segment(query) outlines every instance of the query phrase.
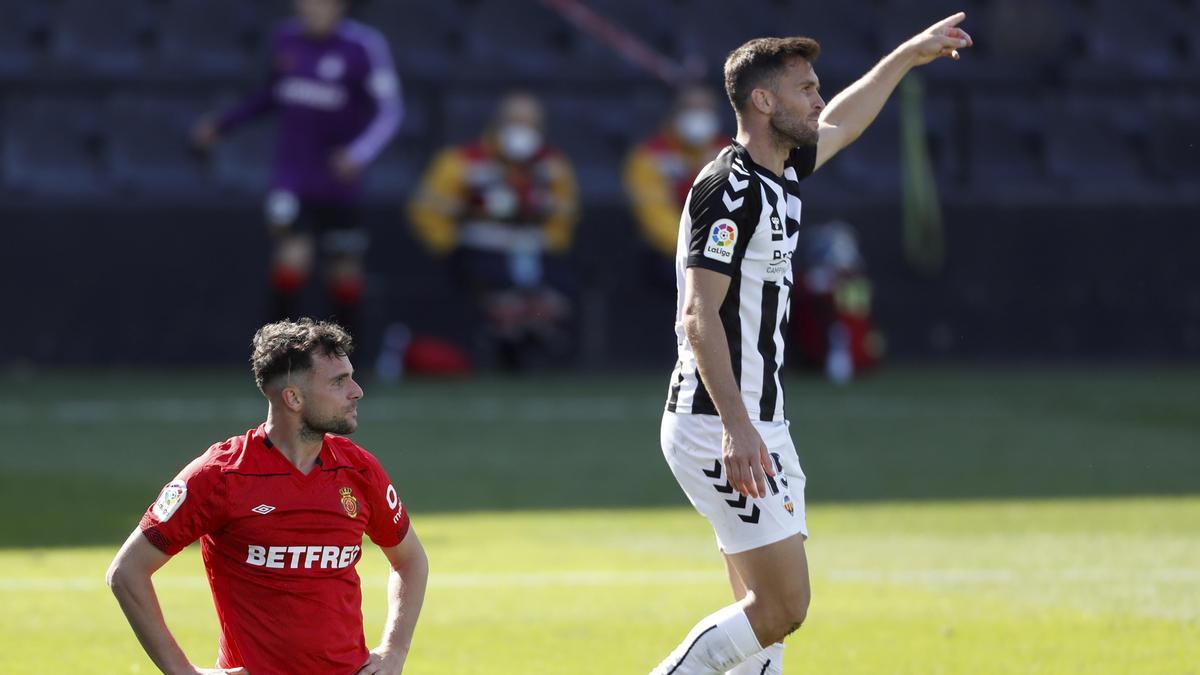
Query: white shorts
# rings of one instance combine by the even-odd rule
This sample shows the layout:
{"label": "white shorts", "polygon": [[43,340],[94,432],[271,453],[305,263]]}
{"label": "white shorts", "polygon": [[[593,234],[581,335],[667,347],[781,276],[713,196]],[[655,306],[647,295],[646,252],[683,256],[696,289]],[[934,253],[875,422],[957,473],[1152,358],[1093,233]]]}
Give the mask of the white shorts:
{"label": "white shorts", "polygon": [[806,480],[790,435],[788,422],[753,422],[776,465],[776,476],[767,480],[768,496],[756,499],[743,496],[729,485],[721,460],[723,427],[718,416],[698,414],[678,414],[666,411],[663,418],[660,439],[663,452],[671,471],[692,504],[714,527],[719,548],[726,554],[735,554],[777,542],[798,533],[807,537],[804,491]]}

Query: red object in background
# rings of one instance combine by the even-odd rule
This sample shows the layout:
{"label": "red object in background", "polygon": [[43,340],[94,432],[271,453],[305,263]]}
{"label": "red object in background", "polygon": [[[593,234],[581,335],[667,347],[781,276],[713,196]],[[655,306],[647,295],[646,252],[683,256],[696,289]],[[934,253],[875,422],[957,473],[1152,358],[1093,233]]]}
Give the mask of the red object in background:
{"label": "red object in background", "polygon": [[803,275],[793,291],[792,308],[793,325],[792,337],[806,365],[817,368],[828,368],[832,345],[831,337],[840,330],[855,374],[869,370],[878,364],[882,356],[882,339],[871,320],[871,283],[861,271],[843,270],[827,278],[812,274]]}
{"label": "red object in background", "polygon": [[404,368],[406,372],[414,374],[445,376],[455,376],[471,374],[472,366],[470,359],[466,352],[450,342],[432,336],[414,336],[404,355]]}

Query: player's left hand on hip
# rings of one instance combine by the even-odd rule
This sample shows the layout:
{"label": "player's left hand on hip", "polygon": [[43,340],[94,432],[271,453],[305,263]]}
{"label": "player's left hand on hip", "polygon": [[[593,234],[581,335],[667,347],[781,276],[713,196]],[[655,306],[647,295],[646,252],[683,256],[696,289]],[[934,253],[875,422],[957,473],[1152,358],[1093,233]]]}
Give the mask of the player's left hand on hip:
{"label": "player's left hand on hip", "polygon": [[958,50],[967,48],[973,45],[973,40],[967,32],[958,26],[966,17],[965,12],[959,12],[934,24],[924,31],[909,40],[908,45],[914,50],[915,65],[923,65],[941,57],[947,56],[956,60],[960,58]]}
{"label": "player's left hand on hip", "polygon": [[356,675],[398,675],[403,671],[404,657],[396,652],[391,652],[381,647],[372,650],[366,663],[357,671]]}

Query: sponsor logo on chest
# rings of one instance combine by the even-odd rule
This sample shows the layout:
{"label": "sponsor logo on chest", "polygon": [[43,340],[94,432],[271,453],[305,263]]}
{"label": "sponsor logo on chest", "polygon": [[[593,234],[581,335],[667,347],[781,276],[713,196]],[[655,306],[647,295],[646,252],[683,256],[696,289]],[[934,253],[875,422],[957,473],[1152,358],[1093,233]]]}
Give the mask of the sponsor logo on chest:
{"label": "sponsor logo on chest", "polygon": [[361,546],[323,546],[319,545],[297,546],[270,546],[248,545],[246,563],[253,566],[275,569],[343,569],[351,566],[358,560]]}

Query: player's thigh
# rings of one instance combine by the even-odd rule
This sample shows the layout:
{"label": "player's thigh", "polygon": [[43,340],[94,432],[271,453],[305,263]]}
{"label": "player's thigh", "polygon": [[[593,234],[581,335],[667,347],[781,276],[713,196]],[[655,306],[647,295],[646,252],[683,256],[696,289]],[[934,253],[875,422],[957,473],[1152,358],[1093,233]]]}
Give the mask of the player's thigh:
{"label": "player's thigh", "polygon": [[790,537],[753,549],[725,555],[745,590],[754,592],[756,597],[770,599],[790,599],[794,602],[807,602],[811,592],[809,580],[809,559],[804,548],[804,534],[797,533]]}
{"label": "player's thigh", "polygon": [[[664,414],[660,429],[660,446],[668,466],[683,491],[696,510],[716,527],[720,514],[720,507],[709,493],[714,485],[724,490],[723,483],[709,483],[723,477],[723,470],[720,466],[721,444],[721,428],[719,419],[713,416],[677,414],[668,411]],[[728,493],[720,493],[730,497],[734,494],[732,490]]]}
{"label": "player's thigh", "polygon": [[767,545],[804,531],[803,513],[795,509],[787,487],[782,481],[771,481],[768,494],[757,499],[740,494],[731,486],[722,461],[722,428],[719,417],[712,415],[677,414],[664,412],[660,440],[665,459],[679,485],[696,510],[709,521],[714,530],[719,548],[724,553],[735,553]]}
{"label": "player's thigh", "polygon": [[726,569],[734,599],[740,601],[746,596],[746,587],[732,561],[728,555],[724,555],[723,559],[725,563]]}

